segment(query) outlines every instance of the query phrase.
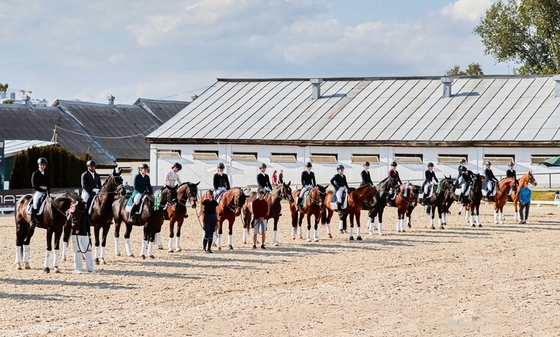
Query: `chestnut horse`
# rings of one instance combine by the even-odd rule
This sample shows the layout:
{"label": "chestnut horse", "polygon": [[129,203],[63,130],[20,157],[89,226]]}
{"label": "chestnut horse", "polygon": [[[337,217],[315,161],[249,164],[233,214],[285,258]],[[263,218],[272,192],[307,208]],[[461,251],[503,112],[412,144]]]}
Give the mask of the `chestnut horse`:
{"label": "chestnut horse", "polygon": [[[273,236],[273,242],[274,246],[278,246],[277,233],[277,224],[282,211],[281,203],[282,199],[286,199],[289,203],[293,203],[294,200],[290,186],[291,181],[289,182],[280,184],[271,191],[265,195],[265,199],[268,203],[269,209],[267,220],[274,219]],[[251,192],[242,208],[243,222],[244,231],[243,234],[243,242],[246,243],[246,236],[249,232],[251,228],[252,210],[252,202],[257,192]]]}
{"label": "chestnut horse", "polygon": [[[196,183],[185,182],[174,188],[175,192],[171,192],[173,196],[171,198],[164,213],[164,220],[169,220],[169,229],[168,252],[172,253],[173,251],[178,252],[182,250],[180,245],[181,233],[181,229],[185,218],[188,218],[187,210],[187,206],[190,202],[191,208],[196,209],[196,202],[198,198],[198,186],[200,182]],[[162,249],[160,230],[156,234],[156,238],[158,246],[158,249]],[[175,250],[173,250],[173,239],[176,235],[175,246]],[[174,225],[177,224],[176,234],[174,234]]]}
{"label": "chestnut horse", "polygon": [[379,235],[383,235],[382,226],[384,209],[387,204],[387,197],[390,191],[398,188],[399,184],[397,180],[390,177],[385,177],[380,183],[376,185],[376,192],[373,197],[372,201],[372,205],[368,215],[368,224],[369,234],[371,235],[374,227],[378,229]]}
{"label": "chestnut horse", "polygon": [[512,189],[517,190],[517,180],[511,177],[509,178],[505,178],[499,181],[497,185],[497,189],[496,194],[494,197],[494,223],[498,225],[498,222],[503,225],[503,208],[507,201],[509,192]]}
{"label": "chestnut horse", "polygon": [[[311,216],[314,216],[315,225],[313,226],[316,234],[318,229],[318,224],[321,218],[321,214],[325,208],[324,202],[326,191],[326,186],[317,185],[309,190],[307,195],[304,201],[304,205],[298,211],[297,209],[297,199],[302,189],[295,190],[292,194],[293,199],[296,200],[292,203],[290,203],[290,208],[292,219],[292,239],[295,240],[296,232],[299,225],[299,230],[300,238],[302,238],[302,223],[304,216],[307,218],[307,240],[310,241],[311,221]],[[314,237],[318,237],[317,233]]]}
{"label": "chestnut horse", "polygon": [[[227,220],[229,229],[228,240],[229,249],[233,251],[233,225],[235,221],[235,218],[241,214],[241,210],[247,198],[242,188],[238,187],[234,187],[222,193],[217,209],[217,218],[218,216],[217,230],[215,244],[220,250],[223,232],[223,225]],[[201,202],[205,200],[204,194],[201,199]]]}
{"label": "chestnut horse", "polygon": [[353,232],[354,226],[354,220],[356,221],[357,231],[357,240],[362,240],[360,222],[360,213],[363,208],[364,202],[371,203],[373,202],[373,198],[377,191],[377,187],[368,184],[347,192],[347,207],[341,211],[339,211],[339,229],[343,230],[345,221],[349,218],[350,222],[349,235],[349,240],[354,240]]}
{"label": "chestnut horse", "polygon": [[516,190],[511,194],[511,198],[514,206],[514,213],[515,221],[518,221],[520,218],[519,209],[518,211],[519,194],[521,190],[521,188],[526,187],[530,184],[537,187],[537,183],[532,173],[532,171],[529,171],[518,180],[518,186]]}
{"label": "chestnut horse", "polygon": [[[76,193],[63,193],[50,195],[46,197],[44,208],[42,213],[36,216],[40,219],[40,224],[36,227],[47,229],[46,237],[47,247],[45,252],[44,269],[45,274],[50,272],[49,263],[49,259],[52,252],[53,237],[54,235],[54,248],[53,265],[55,273],[59,273],[59,246],[63,228],[66,222],[70,222],[75,225],[79,225],[80,219],[86,210],[86,204]],[[32,195],[28,194],[21,197],[18,201],[15,208],[16,240],[16,267],[18,270],[22,269],[21,264],[23,262],[26,269],[30,269],[29,260],[29,244],[35,230],[29,226],[32,217],[25,210],[32,201]]]}

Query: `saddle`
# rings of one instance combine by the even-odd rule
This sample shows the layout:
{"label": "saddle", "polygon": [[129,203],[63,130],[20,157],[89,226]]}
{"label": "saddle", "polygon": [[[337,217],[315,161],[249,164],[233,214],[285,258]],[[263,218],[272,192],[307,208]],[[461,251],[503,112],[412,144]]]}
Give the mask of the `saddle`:
{"label": "saddle", "polygon": [[483,196],[487,197],[491,197],[496,195],[496,186],[497,184],[490,180],[486,186],[486,189],[483,189],[482,192]]}
{"label": "saddle", "polygon": [[[341,205],[341,209],[346,209],[347,207],[347,195],[348,191],[346,190],[344,191],[343,191],[341,199],[342,199]],[[336,197],[336,193],[335,191],[332,195],[331,202],[330,200],[331,206],[331,208],[335,210],[338,209],[337,201]]]}
{"label": "saddle", "polygon": [[[39,199],[38,203],[38,207],[37,216],[41,215],[43,212],[46,202],[47,195],[45,194]],[[33,201],[32,198],[27,206],[25,211],[27,215],[31,215],[31,210],[33,206]]]}

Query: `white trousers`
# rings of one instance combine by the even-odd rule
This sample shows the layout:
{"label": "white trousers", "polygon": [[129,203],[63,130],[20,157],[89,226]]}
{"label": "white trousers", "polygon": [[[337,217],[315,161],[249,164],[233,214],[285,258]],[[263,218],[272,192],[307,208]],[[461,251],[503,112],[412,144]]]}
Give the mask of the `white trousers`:
{"label": "white trousers", "polygon": [[346,191],[346,187],[340,187],[336,192],[336,196],[337,202],[342,203],[342,200],[343,192]]}
{"label": "white trousers", "polygon": [[92,255],[92,248],[88,236],[72,235],[72,240],[74,256],[74,264],[75,272],[80,273],[82,272],[83,265],[82,262],[82,254],[86,255],[85,256],[86,264],[86,268],[88,272],[94,272],[94,267]]}
{"label": "white trousers", "polygon": [[303,186],[299,196],[299,198],[303,198],[305,192],[309,190],[314,186],[310,185],[305,185],[307,186]]}
{"label": "white trousers", "polygon": [[38,209],[38,205],[39,199],[45,195],[45,192],[42,192],[36,191],[33,196],[33,208]]}

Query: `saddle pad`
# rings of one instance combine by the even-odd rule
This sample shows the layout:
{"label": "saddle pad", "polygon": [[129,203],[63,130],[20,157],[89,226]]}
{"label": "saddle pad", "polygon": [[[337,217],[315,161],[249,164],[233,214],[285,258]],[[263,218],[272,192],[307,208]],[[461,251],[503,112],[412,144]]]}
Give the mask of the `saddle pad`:
{"label": "saddle pad", "polygon": [[[46,196],[43,196],[39,201],[39,209],[37,213],[37,215],[41,215],[43,213],[44,207],[45,206]],[[33,199],[32,198],[26,208],[26,214],[31,215],[31,211],[33,203]]]}

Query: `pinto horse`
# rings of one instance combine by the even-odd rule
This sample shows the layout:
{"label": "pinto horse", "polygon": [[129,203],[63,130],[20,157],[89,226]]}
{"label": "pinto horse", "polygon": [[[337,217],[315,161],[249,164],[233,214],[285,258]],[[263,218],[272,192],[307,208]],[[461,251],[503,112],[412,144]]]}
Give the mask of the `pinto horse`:
{"label": "pinto horse", "polygon": [[445,177],[441,180],[440,180],[437,186],[434,186],[434,191],[430,197],[427,201],[426,205],[429,205],[431,209],[431,229],[435,229],[434,222],[435,214],[437,208],[438,216],[438,221],[441,229],[445,229],[447,212],[448,200],[453,197],[454,193],[453,179],[450,177]]}
{"label": "pinto horse", "polygon": [[368,224],[369,234],[371,235],[374,227],[378,229],[379,235],[383,235],[382,226],[384,209],[387,204],[387,197],[391,189],[394,190],[398,188],[399,184],[397,180],[391,177],[387,177],[380,182],[380,183],[376,185],[376,192],[372,198],[371,207],[369,211],[368,218]]}
{"label": "pinto horse", "polygon": [[482,227],[480,220],[479,211],[481,202],[483,197],[482,190],[482,182],[484,179],[484,177],[477,173],[475,174],[469,170],[468,173],[472,181],[470,188],[469,193],[463,197],[460,208],[458,213],[460,216],[463,209],[463,207],[466,211],[465,216],[466,221],[470,223],[471,227]]}
{"label": "pinto horse", "polygon": [[[289,203],[293,203],[294,200],[290,186],[291,181],[289,182],[280,184],[271,191],[265,195],[265,199],[268,203],[269,209],[267,220],[274,219],[273,236],[273,242],[274,246],[278,246],[277,233],[277,224],[282,211],[281,203],[282,199],[286,199]],[[251,192],[242,208],[243,221],[244,227],[243,238],[244,244],[246,241],[246,234],[251,230],[252,207],[252,202],[257,192]]]}
{"label": "pinto horse", "polygon": [[503,208],[507,201],[510,189],[517,190],[517,180],[511,177],[509,178],[505,178],[499,181],[497,185],[497,189],[496,194],[494,197],[494,223],[498,225],[498,222],[503,225]]}
{"label": "pinto horse", "polygon": [[[168,253],[179,252],[182,250],[180,245],[181,231],[184,219],[188,217],[187,210],[187,205],[191,203],[191,208],[196,209],[196,202],[198,198],[198,186],[200,182],[196,183],[185,182],[174,188],[168,187],[177,191],[169,191],[177,196],[171,196],[170,201],[165,210],[164,215],[164,220],[169,220],[169,228]],[[156,232],[156,238],[158,245],[158,249],[164,249],[161,244],[160,231]],[[174,236],[176,237],[175,242],[175,248],[173,251],[173,240]],[[177,228],[176,233],[174,233],[175,224],[177,224]]]}
{"label": "pinto horse", "polygon": [[[64,193],[47,196],[42,214],[37,216],[41,221],[37,227],[47,229],[46,237],[47,247],[45,252],[44,269],[45,274],[50,272],[49,263],[49,259],[52,252],[53,237],[54,235],[54,248],[53,265],[55,273],[59,273],[59,246],[64,224],[70,222],[74,225],[79,225],[79,221],[86,210],[86,204],[79,196],[74,193]],[[35,228],[30,228],[31,217],[25,210],[32,201],[32,195],[28,194],[21,197],[18,201],[15,208],[16,240],[16,267],[18,270],[22,269],[21,264],[23,262],[26,269],[30,269],[29,260],[29,246],[31,238],[34,234]]]}
{"label": "pinto horse", "polygon": [[305,216],[307,219],[307,238],[310,242],[311,220],[311,216],[314,216],[315,225],[313,226],[316,234],[318,229],[318,224],[321,219],[322,212],[324,211],[324,202],[326,191],[326,186],[318,185],[309,190],[303,206],[299,210],[297,209],[297,199],[302,189],[295,190],[292,194],[293,199],[296,200],[292,203],[290,203],[290,208],[292,219],[292,239],[295,240],[296,232],[299,224],[299,230],[300,238],[302,238],[302,221]]}
{"label": "pinto horse", "polygon": [[[238,187],[233,187],[222,194],[216,210],[218,219],[217,228],[217,235],[216,246],[221,250],[221,245],[223,230],[222,230],[224,222],[227,221],[229,229],[228,240],[229,249],[233,251],[233,225],[235,221],[235,218],[241,214],[241,210],[247,198],[242,188]],[[203,194],[201,202],[205,200],[205,196]]]}
{"label": "pinto horse", "polygon": [[[145,193],[142,197],[141,204],[141,212],[138,220],[133,222],[129,222],[129,212],[126,208],[127,201],[129,197],[125,196],[115,200],[112,205],[115,228],[114,234],[115,238],[115,252],[117,256],[121,256],[119,245],[120,229],[122,221],[125,223],[126,229],[124,236],[124,241],[126,252],[129,257],[133,257],[130,241],[130,236],[133,226],[143,226],[143,241],[140,255],[144,260],[146,257],[146,247],[150,258],[155,258],[153,254],[153,244],[158,225],[161,221],[159,217],[163,215],[163,208],[168,201],[161,197],[159,205],[155,206],[155,197]],[[162,190],[166,188],[165,186]]]}
{"label": "pinto horse", "polygon": [[389,206],[397,208],[397,232],[405,232],[404,225],[404,219],[410,203],[413,202],[414,196],[413,186],[407,183],[400,186],[397,190],[396,197],[388,202]]}
{"label": "pinto horse", "polygon": [[515,221],[518,221],[520,218],[519,209],[518,211],[519,194],[521,190],[521,188],[526,187],[530,184],[537,187],[537,183],[532,173],[532,171],[529,171],[518,180],[518,186],[516,190],[511,194],[511,198],[514,206],[514,213]]}

